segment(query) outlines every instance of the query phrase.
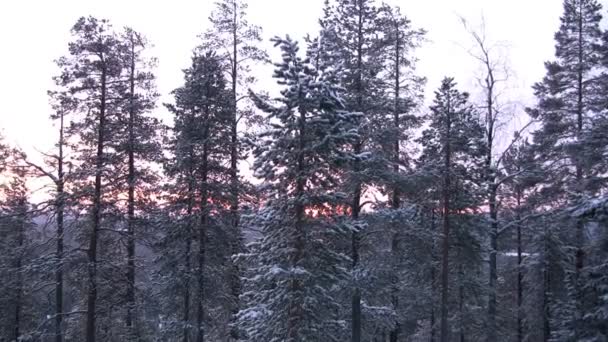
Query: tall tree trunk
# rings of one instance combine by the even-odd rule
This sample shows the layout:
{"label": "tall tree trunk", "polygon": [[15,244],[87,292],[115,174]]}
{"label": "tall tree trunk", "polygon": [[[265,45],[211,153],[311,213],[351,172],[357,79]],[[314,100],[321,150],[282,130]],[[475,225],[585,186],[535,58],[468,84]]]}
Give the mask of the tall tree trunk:
{"label": "tall tree trunk", "polygon": [[[398,23],[396,21],[395,34],[396,34],[395,41],[395,57],[394,84],[394,89],[395,95],[393,107],[393,121],[395,132],[395,138],[393,144],[393,170],[396,176],[399,173],[400,163],[400,105],[399,107],[401,86],[400,83],[400,52],[400,39]],[[393,209],[398,209],[400,206],[400,196],[398,183],[393,185],[392,204]]]}
{"label": "tall tree trunk", "polygon": [[[523,310],[522,306],[523,300],[523,269],[522,261],[523,263],[522,250],[522,235],[521,224],[518,223],[517,228],[517,342],[523,342]],[[516,198],[517,204],[517,212],[516,219],[519,223],[521,220],[521,216],[520,212],[521,204],[521,199],[522,195],[520,190],[517,190]]]}
{"label": "tall tree trunk", "polygon": [[127,218],[127,279],[128,283],[127,288],[127,313],[126,322],[127,330],[130,339],[134,337],[134,329],[133,325],[136,301],[135,300],[135,204],[135,158],[134,154],[135,136],[134,128],[135,114],[135,44],[133,33],[131,31],[130,41],[131,55],[130,66],[129,85],[130,89],[129,98],[128,141],[128,195]]}
{"label": "tall tree trunk", "polygon": [[[361,295],[360,290],[358,285],[355,286],[352,296],[352,300],[351,304],[352,308],[352,342],[361,342]],[[359,259],[359,253],[360,237],[357,232],[352,232],[352,268],[354,271],[358,267]],[[353,219],[358,219],[358,214],[352,214]],[[357,202],[357,194],[355,194],[355,200],[352,202]]]}
{"label": "tall tree trunk", "polygon": [[[357,106],[359,111],[363,111],[363,82],[362,78],[363,56],[363,0],[357,0],[359,13],[358,12],[357,43],[357,96]],[[355,283],[352,296],[351,329],[352,329],[351,338],[351,342],[360,342],[362,329],[361,306],[361,292],[358,284]],[[359,218],[362,186],[359,180],[355,179],[352,202],[352,219],[356,222]],[[352,269],[355,274],[359,263],[359,257],[360,237],[358,232],[354,231],[352,234]],[[354,145],[354,154],[359,155],[362,151],[362,141],[357,141]],[[355,160],[353,168],[353,172],[358,176],[361,166],[359,161]]]}
{"label": "tall tree trunk", "polygon": [[[238,83],[238,9],[237,2],[233,1],[232,53],[232,68],[231,72],[232,84],[232,109],[233,113],[231,127],[231,154],[230,167],[231,187],[230,210],[232,221],[233,237],[231,255],[238,255],[241,251],[241,246],[239,224],[240,219],[239,214],[239,188],[238,165],[239,152],[238,129],[238,91],[237,87]],[[240,270],[236,262],[232,262],[231,290],[234,303],[232,312],[231,323],[231,338],[236,341],[239,337],[238,330],[236,326],[236,318],[240,308],[240,295],[241,289],[240,274]]]}
{"label": "tall tree trunk", "polygon": [[198,296],[197,327],[198,331],[197,338],[197,342],[204,342],[204,308],[205,290],[204,292],[205,268],[206,240],[208,217],[208,172],[208,150],[209,126],[205,127],[203,152],[201,173],[200,222],[198,238],[199,238],[198,265]]}
{"label": "tall tree trunk", "polygon": [[[19,226],[17,245],[17,258],[15,264],[16,278],[15,304],[14,319],[15,317],[14,334],[14,341],[19,341],[21,336],[20,328],[21,324],[22,315],[22,311],[23,285],[23,272],[22,267],[23,261],[22,261],[24,254],[23,248],[25,237],[25,224],[23,220]],[[25,220],[26,219],[25,215],[28,213],[24,212],[23,211],[22,219]]]}
{"label": "tall tree trunk", "polygon": [[493,342],[497,340],[497,326],[496,322],[497,306],[497,281],[498,277],[497,270],[498,231],[498,217],[496,201],[496,188],[494,183],[494,179],[492,179],[489,199],[490,223],[491,230],[490,233],[490,244],[489,267],[489,290],[488,313],[488,319],[487,342]]}
{"label": "tall tree trunk", "polygon": [[[190,260],[191,246],[191,240],[189,236],[186,242],[185,268],[187,273],[184,284],[183,301],[184,301],[183,306],[183,331],[182,342],[189,342],[190,332],[190,327],[189,329],[190,321],[190,285],[189,280],[191,272],[191,264]],[[192,214],[192,208],[191,207],[188,214],[189,218]]]}
{"label": "tall tree trunk", "polygon": [[[401,328],[401,324],[399,320],[399,311],[398,313],[399,305],[399,288],[398,283],[399,281],[396,269],[393,269],[391,277],[392,277],[392,293],[391,298],[393,309],[397,315],[397,320],[394,328],[390,330],[389,335],[389,342],[397,342],[399,339],[399,335]],[[392,258],[395,265],[399,264],[398,260],[400,256],[399,243],[397,234],[393,234],[391,250],[393,255]]]}
{"label": "tall tree trunk", "polygon": [[441,342],[448,342],[449,338],[448,313],[449,277],[449,266],[450,212],[450,186],[451,150],[451,109],[450,100],[448,96],[448,106],[446,134],[444,153],[444,163],[443,198],[443,232],[442,255],[441,293]]}
{"label": "tall tree trunk", "polygon": [[16,301],[15,308],[14,317],[15,321],[14,330],[14,341],[19,341],[21,335],[20,331],[21,319],[21,284],[18,285],[18,291],[17,289],[16,294],[15,303]]}
{"label": "tall tree trunk", "polygon": [[465,342],[465,320],[463,319],[464,315],[464,290],[463,279],[464,275],[463,266],[459,264],[459,276],[460,280],[459,289],[459,313],[460,317],[459,338],[459,342]]}
{"label": "tall tree trunk", "polygon": [[64,311],[63,308],[63,264],[64,242],[64,208],[65,204],[63,163],[64,161],[63,151],[64,139],[64,114],[60,113],[60,120],[58,152],[57,164],[56,199],[56,223],[57,227],[56,236],[56,255],[55,284],[55,342],[63,342],[63,332],[62,327]]}
{"label": "tall tree trunk", "polygon": [[[584,314],[581,278],[581,275],[584,264],[584,251],[583,247],[584,241],[584,225],[582,219],[577,219],[576,235],[575,270],[575,303],[576,307],[574,327],[574,339],[578,340],[581,334],[580,327],[580,322]],[[584,84],[583,80],[584,72],[584,52],[583,31],[584,27],[583,16],[583,1],[579,1],[578,32],[578,60],[577,83],[577,116],[576,139],[579,144],[582,139],[584,103]],[[584,174],[583,168],[581,164],[580,155],[576,157],[576,189],[581,195],[584,191],[584,186],[583,182]]]}
{"label": "tall tree trunk", "polygon": [[[496,322],[497,308],[497,284],[498,276],[497,263],[498,241],[498,215],[497,196],[498,186],[496,183],[496,176],[493,163],[494,131],[495,116],[494,107],[494,91],[495,83],[493,66],[490,63],[490,57],[484,51],[487,75],[485,80],[487,113],[486,122],[486,133],[487,153],[485,162],[486,172],[486,178],[488,189],[488,202],[490,218],[490,244],[489,267],[489,285],[488,308],[488,324],[486,338],[486,342],[495,342],[497,339],[497,326]],[[481,48],[485,51],[485,47]]]}
{"label": "tall tree trunk", "polygon": [[102,169],[104,165],[105,127],[106,121],[106,95],[107,89],[106,74],[107,72],[104,64],[101,74],[101,90],[97,145],[97,152],[95,162],[96,169],[95,176],[92,216],[92,227],[87,254],[88,260],[88,286],[87,303],[86,336],[86,342],[95,342],[96,338],[96,312],[97,290],[97,260],[98,234],[101,222],[102,204]]}
{"label": "tall tree trunk", "polygon": [[[194,197],[194,173],[192,169],[192,163],[190,163],[188,171],[188,184],[187,215],[188,219],[187,228],[186,249],[185,254],[185,263],[186,275],[184,285],[184,291],[183,295],[184,299],[183,316],[183,324],[184,322],[182,341],[185,342],[190,342],[190,307],[191,303],[190,296],[190,278],[192,274],[191,263],[191,250],[193,235],[192,217],[195,198]],[[192,161],[193,154],[191,145],[188,152],[190,160]]]}
{"label": "tall tree trunk", "polygon": [[[304,230],[305,208],[301,201],[305,197],[306,171],[305,158],[306,140],[306,114],[304,110],[300,108],[299,129],[299,151],[297,159],[297,169],[296,192],[297,201],[295,207],[295,214],[296,218],[293,245],[294,252],[291,262],[291,267],[298,267],[303,257],[305,246],[305,235]],[[302,338],[299,334],[302,322],[303,299],[300,294],[303,285],[299,279],[290,279],[290,292],[291,296],[289,306],[288,327],[287,332],[288,342],[299,342]]]}
{"label": "tall tree trunk", "polygon": [[551,337],[551,326],[550,322],[551,310],[550,304],[551,300],[550,296],[551,288],[551,263],[549,257],[549,252],[548,229],[545,223],[544,229],[545,231],[544,241],[544,245],[543,276],[543,340],[546,342],[550,341]]}
{"label": "tall tree trunk", "polygon": [[[434,237],[433,240],[431,255],[431,291],[430,330],[430,342],[435,342],[436,340],[436,283],[436,269],[435,265],[436,255],[436,243]],[[431,229],[434,235],[436,230],[435,221],[435,209],[431,209]]]}
{"label": "tall tree trunk", "polygon": [[[393,113],[395,136],[393,156],[393,164],[395,176],[398,174],[400,162],[400,112],[399,108],[400,86],[400,40],[398,23],[395,21],[395,59],[394,82],[394,89],[395,95]],[[399,300],[398,302],[399,289],[398,285],[399,279],[396,270],[393,270],[392,299],[393,310],[398,314],[399,308]],[[401,328],[401,324],[398,317],[394,328],[389,332],[389,341],[394,342],[398,341]],[[395,210],[400,208],[400,197],[398,184],[393,184],[392,207]],[[401,254],[399,249],[398,234],[393,234],[392,248],[393,260],[398,260]],[[398,267],[398,263],[395,265]]]}

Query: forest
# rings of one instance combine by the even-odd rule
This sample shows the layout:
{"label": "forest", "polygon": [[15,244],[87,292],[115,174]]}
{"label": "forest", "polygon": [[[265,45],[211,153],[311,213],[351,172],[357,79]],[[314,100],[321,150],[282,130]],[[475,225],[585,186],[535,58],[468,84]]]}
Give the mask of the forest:
{"label": "forest", "polygon": [[[304,37],[278,36],[271,39],[274,51],[265,50],[263,30],[249,14],[247,0],[217,0],[208,16],[209,26],[192,50],[173,53],[192,56],[181,83],[164,103],[157,88],[157,59],[151,52],[153,38],[130,27],[115,27],[109,20],[87,15],[64,25],[71,38],[55,61],[58,72],[47,76],[55,84],[48,92],[56,143],[34,157],[3,137],[0,141],[0,342],[138,341],[197,342],[331,342],[608,341],[608,152],[608,32],[602,19],[607,13],[598,0],[565,0],[554,42],[554,57],[545,63],[544,75],[530,90],[535,100],[520,112],[514,111],[504,91],[509,72],[483,32],[461,20],[473,47],[468,53],[478,68],[476,87],[467,90],[448,74],[430,98],[425,98],[426,78],[417,71],[418,52],[431,28],[420,28],[396,6],[377,0],[325,0],[317,31]],[[259,76],[264,65],[274,72]],[[169,119],[158,116],[161,109],[170,114]],[[525,123],[514,128],[514,116]]]}

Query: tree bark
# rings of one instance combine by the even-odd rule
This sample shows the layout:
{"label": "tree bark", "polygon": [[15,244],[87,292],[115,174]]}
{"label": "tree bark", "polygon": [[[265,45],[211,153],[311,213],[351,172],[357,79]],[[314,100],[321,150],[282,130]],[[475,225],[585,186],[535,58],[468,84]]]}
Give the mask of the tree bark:
{"label": "tree bark", "polygon": [[498,229],[498,217],[496,201],[496,189],[492,178],[490,185],[491,186],[489,199],[490,223],[490,244],[489,267],[489,290],[488,313],[488,319],[487,342],[493,342],[497,340],[497,327],[496,323],[497,305],[497,281],[498,277],[497,270]]}
{"label": "tree bark", "polygon": [[[393,114],[395,134],[393,162],[393,169],[395,176],[399,173],[400,157],[400,110],[399,106],[400,88],[400,39],[398,22],[395,21],[395,53],[394,90],[395,94],[394,103]],[[398,277],[395,270],[393,270],[392,300],[393,310],[398,314],[399,307],[398,294],[399,296]],[[401,329],[401,324],[398,317],[394,328],[389,332],[389,342],[398,342]],[[392,198],[392,209],[399,209],[400,205],[400,196],[398,184],[394,184]],[[398,260],[400,255],[398,238],[398,234],[393,234],[392,248],[393,260]],[[396,265],[398,268],[398,261]]]}
{"label": "tree bark", "polygon": [[[436,243],[434,238],[433,241],[431,255],[431,299],[430,322],[430,342],[436,342],[436,300],[435,302],[436,294],[436,270],[435,266],[436,250]],[[434,235],[436,230],[435,221],[435,209],[431,209],[431,229]]]}
{"label": "tree bark", "polygon": [[21,327],[23,289],[23,275],[22,268],[24,252],[23,248],[25,237],[25,226],[26,212],[22,212],[19,218],[21,221],[18,228],[17,251],[17,257],[15,261],[16,279],[15,304],[14,319],[15,317],[14,334],[14,341],[19,341],[21,336],[20,325]]}
{"label": "tree bark", "polygon": [[[363,56],[363,0],[357,0],[358,8],[357,45],[357,73],[356,77],[357,95],[357,109],[362,111],[363,103],[363,82],[362,78]],[[351,342],[361,342],[362,323],[361,300],[361,292],[358,284],[355,284],[352,295],[351,330]],[[351,217],[355,222],[359,219],[361,195],[362,190],[360,182],[357,178],[354,185]],[[352,234],[352,269],[355,274],[359,261],[359,255],[360,237],[358,232],[354,231]],[[353,145],[355,154],[358,155],[362,152],[362,141],[358,141]],[[353,167],[353,171],[357,177],[361,167],[359,161],[355,160]]]}
{"label": "tree bark", "polygon": [[[182,342],[189,342],[190,334],[190,327],[189,329],[190,321],[190,287],[189,280],[191,272],[190,254],[191,252],[191,240],[189,236],[186,243],[185,268],[187,273],[185,282],[184,283],[183,302],[184,300],[183,311],[183,323],[184,325],[182,335]],[[192,209],[190,206],[188,214],[189,220],[192,213]],[[190,233],[191,231],[189,228],[188,230]]]}
{"label": "tree bark", "polygon": [[[578,340],[581,334],[580,327],[580,322],[584,315],[581,275],[584,264],[584,251],[583,247],[584,241],[584,226],[583,221],[579,218],[576,223],[576,232],[575,273],[575,301],[576,309],[574,327],[574,339]],[[584,73],[584,59],[583,32],[584,28],[583,15],[583,1],[579,1],[578,32],[578,60],[577,83],[577,113],[576,139],[579,144],[582,140],[583,126],[584,100],[584,83],[583,79]],[[576,156],[576,189],[581,195],[584,191],[584,172],[581,163],[580,156]]]}
{"label": "tree bark", "polygon": [[450,179],[451,157],[451,109],[450,100],[448,96],[448,106],[446,128],[446,134],[444,152],[444,164],[443,199],[443,232],[442,255],[441,293],[441,342],[449,342],[448,312],[449,278],[449,257],[450,217]]}
{"label": "tree bark", "polygon": [[[400,84],[400,42],[399,27],[397,22],[395,22],[395,57],[394,84],[394,89],[395,95],[393,109],[393,116],[395,133],[395,137],[393,149],[393,170],[396,176],[399,172],[400,160],[400,105],[399,107],[401,85]],[[394,184],[392,198],[392,206],[395,210],[400,207],[400,196],[398,184]]]}
{"label": "tree bark", "polygon": [[188,169],[188,188],[187,192],[188,196],[187,201],[187,218],[188,216],[185,258],[185,263],[186,275],[184,285],[184,291],[183,324],[184,322],[182,341],[185,342],[190,342],[190,307],[191,303],[190,296],[190,278],[192,274],[191,263],[191,249],[193,236],[192,217],[195,198],[194,191],[194,173],[192,168],[193,152],[190,144],[188,150],[190,161]]}
{"label": "tree bark", "polygon": [[63,332],[62,328],[63,320],[63,264],[64,242],[64,208],[65,204],[63,163],[64,161],[63,151],[64,139],[64,114],[60,113],[60,121],[57,166],[57,179],[56,186],[57,190],[56,199],[56,223],[57,227],[56,236],[56,251],[55,290],[55,342],[63,342]]}
{"label": "tree bark", "polygon": [[[205,132],[203,137],[204,143],[201,169],[200,220],[199,232],[198,236],[199,240],[198,263],[198,296],[197,327],[198,331],[197,338],[197,342],[204,342],[204,307],[205,291],[204,287],[205,273],[206,241],[208,214],[208,204],[209,200],[208,189],[208,175],[209,169],[208,165],[209,151],[209,134],[210,126],[204,128]],[[205,115],[207,118],[209,114],[207,108]]]}
{"label": "tree bark", "polygon": [[[303,257],[305,246],[305,234],[304,230],[305,208],[302,202],[305,195],[306,173],[305,155],[306,143],[306,114],[304,110],[300,108],[299,127],[299,141],[297,163],[296,196],[295,213],[296,219],[293,240],[293,247],[294,251],[291,262],[291,267],[298,267]],[[288,327],[287,332],[288,342],[299,342],[302,338],[299,334],[302,317],[303,301],[300,294],[302,287],[301,281],[297,279],[290,279],[290,289],[291,297],[289,303],[289,308]]]}
{"label": "tree bark", "polygon": [[551,310],[550,305],[551,297],[550,299],[551,285],[550,266],[551,266],[549,258],[549,243],[547,235],[548,233],[548,229],[545,224],[544,231],[545,229],[544,244],[544,250],[543,273],[543,338],[545,342],[548,342],[551,338],[551,326],[550,322]]}
{"label": "tree bark", "polygon": [[489,192],[488,195],[488,202],[490,218],[490,244],[489,267],[489,284],[488,313],[487,342],[495,342],[497,339],[497,326],[496,322],[497,308],[497,285],[498,275],[497,262],[498,240],[498,215],[497,196],[498,186],[496,183],[496,176],[493,163],[494,132],[495,128],[494,96],[494,90],[496,83],[494,76],[494,70],[488,53],[482,41],[481,48],[484,53],[484,60],[487,74],[485,79],[487,115],[486,120],[486,140],[487,144],[486,167],[486,179]]}
{"label": "tree bark", "polygon": [[[237,255],[241,252],[241,248],[239,224],[240,219],[239,214],[239,188],[238,165],[239,152],[238,129],[238,91],[237,87],[238,81],[238,60],[239,56],[238,51],[238,8],[236,0],[233,0],[232,56],[232,68],[231,72],[232,84],[232,107],[233,113],[231,127],[231,143],[230,147],[231,151],[230,169],[231,185],[230,211],[232,218],[233,237],[231,255]],[[238,330],[235,325],[237,315],[240,309],[240,294],[241,290],[240,273],[240,269],[236,262],[232,262],[231,290],[234,303],[231,321],[233,327],[231,329],[231,338],[236,341],[239,337]]]}
{"label": "tree bark", "polygon": [[463,320],[464,312],[464,287],[463,282],[464,272],[462,268],[462,265],[459,265],[459,275],[460,279],[459,290],[459,313],[460,317],[459,338],[459,342],[465,342],[465,321]]}
{"label": "tree bark", "polygon": [[135,134],[134,130],[135,114],[135,43],[132,31],[131,33],[130,40],[131,47],[130,56],[131,57],[130,64],[129,85],[130,89],[129,98],[128,141],[128,194],[127,217],[127,279],[128,283],[127,288],[127,310],[126,325],[129,338],[133,338],[134,330],[133,326],[135,307],[135,244],[135,183]]}
{"label": "tree bark", "polygon": [[95,164],[96,168],[95,173],[92,218],[92,227],[87,254],[88,260],[88,282],[86,332],[86,342],[95,342],[96,338],[96,312],[97,290],[97,262],[98,232],[100,228],[102,208],[102,169],[104,165],[105,127],[106,121],[106,95],[107,89],[106,74],[107,72],[104,59],[102,60],[101,83],[101,89],[98,130],[97,149]]}
{"label": "tree bark", "polygon": [[[522,235],[521,224],[517,224],[517,229],[517,296],[517,342],[523,342],[523,310],[522,306],[523,300],[523,279],[522,264],[523,260],[522,253]],[[517,198],[516,198],[518,211],[516,217],[517,222],[521,221],[520,209],[521,207],[521,191],[518,190],[517,193]]]}

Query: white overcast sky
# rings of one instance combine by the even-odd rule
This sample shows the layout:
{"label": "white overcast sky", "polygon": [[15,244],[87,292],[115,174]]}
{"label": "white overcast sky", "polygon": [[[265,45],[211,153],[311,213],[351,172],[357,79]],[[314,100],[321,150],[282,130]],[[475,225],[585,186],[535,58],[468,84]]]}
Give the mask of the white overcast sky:
{"label": "white overcast sky", "polygon": [[[90,15],[109,19],[116,28],[127,25],[145,34],[155,46],[153,53],[159,60],[157,75],[159,92],[164,95],[162,101],[169,101],[167,94],[182,83],[182,69],[188,66],[192,48],[198,43],[197,36],[209,26],[207,19],[213,4],[213,0],[175,0],[171,1],[141,0],[38,0],[0,1],[0,126],[8,140],[22,147],[33,157],[34,149],[49,150],[55,140],[55,132],[48,117],[50,113],[46,91],[54,86],[50,78],[58,72],[52,60],[67,53],[67,44],[70,39],[69,30],[78,17]],[[428,77],[427,92],[429,99],[444,75],[455,76],[462,89],[474,92],[472,74],[476,65],[465,50],[472,44],[457,16],[463,16],[476,25],[484,15],[488,37],[491,41],[507,43],[510,66],[514,73],[511,83],[513,97],[526,104],[531,100],[531,85],[542,77],[544,71],[543,62],[552,58],[554,50],[553,36],[558,27],[562,8],[562,0],[390,0],[386,2],[399,6],[416,27],[426,28],[428,40],[418,52],[418,74]],[[296,39],[317,32],[317,20],[322,11],[323,0],[250,0],[249,21],[263,26],[265,42],[274,35],[289,34]],[[159,112],[165,111],[159,103]]]}

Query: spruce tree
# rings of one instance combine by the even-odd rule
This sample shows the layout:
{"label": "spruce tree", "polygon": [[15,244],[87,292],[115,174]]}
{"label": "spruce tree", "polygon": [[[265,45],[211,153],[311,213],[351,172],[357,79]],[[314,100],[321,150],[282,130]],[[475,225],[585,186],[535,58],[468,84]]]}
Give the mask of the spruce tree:
{"label": "spruce tree", "polygon": [[336,177],[345,163],[353,159],[353,155],[345,149],[358,135],[352,126],[358,117],[345,110],[330,69],[316,69],[310,61],[299,56],[298,44],[288,38],[273,40],[281,48],[282,61],[277,63],[274,76],[282,87],[281,96],[271,103],[256,95],[252,95],[258,107],[268,115],[270,127],[260,135],[255,151],[256,161],[254,166],[257,176],[263,179],[263,187],[268,194],[267,201],[252,220],[261,229],[262,235],[252,248],[245,262],[253,267],[246,273],[244,297],[249,305],[239,313],[239,324],[244,331],[246,341],[341,341],[338,317],[340,307],[331,294],[332,286],[345,277],[345,256],[333,248],[344,231],[339,214],[340,208],[346,204],[345,195],[340,192],[340,180]]}

